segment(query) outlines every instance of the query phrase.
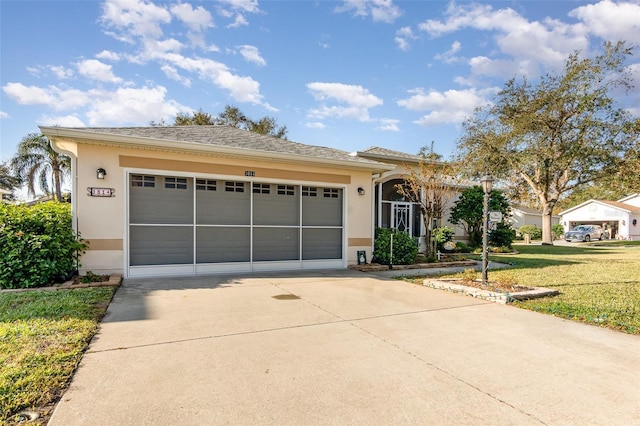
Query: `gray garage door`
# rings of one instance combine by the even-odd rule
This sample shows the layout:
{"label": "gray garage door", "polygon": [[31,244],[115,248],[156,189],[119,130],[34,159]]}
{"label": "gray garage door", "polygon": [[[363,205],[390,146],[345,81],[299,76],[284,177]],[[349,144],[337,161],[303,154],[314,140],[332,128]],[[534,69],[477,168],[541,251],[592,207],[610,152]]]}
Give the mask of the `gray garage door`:
{"label": "gray garage door", "polygon": [[339,188],[272,183],[140,174],[130,174],[129,179],[129,235],[128,246],[129,276],[153,275],[163,273],[188,274],[279,269],[332,268],[344,266],[343,257],[344,236],[343,217],[343,190]]}

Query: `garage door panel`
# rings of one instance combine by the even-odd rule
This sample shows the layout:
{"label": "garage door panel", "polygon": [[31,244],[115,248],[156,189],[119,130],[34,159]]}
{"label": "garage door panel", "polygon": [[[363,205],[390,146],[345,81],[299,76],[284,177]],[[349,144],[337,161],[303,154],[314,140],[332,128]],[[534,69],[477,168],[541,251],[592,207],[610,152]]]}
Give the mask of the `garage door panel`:
{"label": "garage door panel", "polygon": [[309,229],[303,229],[302,246],[302,256],[303,260],[338,259],[342,259],[343,246],[342,242],[343,240],[342,229],[329,229],[325,228]]}
{"label": "garage door panel", "polygon": [[130,178],[131,186],[129,205],[129,217],[130,223],[145,224],[189,224],[193,222],[193,192],[191,179],[182,178],[178,188],[173,181],[170,188],[165,188],[167,177],[157,176],[143,176],[147,178],[153,178],[153,180],[146,180],[146,184],[155,186],[132,186],[138,183],[135,179],[139,175],[135,175]]}
{"label": "garage door panel", "polygon": [[338,190],[324,194],[324,188],[319,188],[317,195],[314,191],[310,193],[315,195],[302,196],[303,226],[342,226],[343,222],[342,190]]}
{"label": "garage door panel", "polygon": [[136,226],[132,225],[130,228],[130,234],[129,253],[131,266],[152,265],[187,264],[193,263],[193,228],[189,226],[184,227],[172,226]]}
{"label": "garage door panel", "polygon": [[251,233],[250,228],[246,228],[234,227],[230,228],[224,227],[197,227],[196,242],[196,263],[203,263],[250,262],[250,239]]}
{"label": "garage door panel", "polygon": [[271,228],[258,228],[254,228],[253,261],[271,261],[298,260],[300,255],[299,250],[299,230],[296,228],[281,228],[277,227]]}
{"label": "garage door panel", "polygon": [[196,224],[215,225],[250,225],[251,212],[250,193],[246,192],[228,192],[223,189],[215,191],[196,191],[196,207],[197,211]]}
{"label": "garage door panel", "polygon": [[276,193],[268,194],[254,194],[253,207],[253,220],[255,225],[270,225],[295,226],[299,224],[299,203],[297,195],[284,195]]}

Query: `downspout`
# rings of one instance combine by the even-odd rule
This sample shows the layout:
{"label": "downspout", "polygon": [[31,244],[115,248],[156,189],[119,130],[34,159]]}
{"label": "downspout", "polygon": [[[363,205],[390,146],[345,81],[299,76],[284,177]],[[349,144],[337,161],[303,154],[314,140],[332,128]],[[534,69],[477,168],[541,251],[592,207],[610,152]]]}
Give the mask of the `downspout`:
{"label": "downspout", "polygon": [[[72,228],[77,239],[79,236],[78,228],[77,205],[77,199],[78,195],[77,186],[77,156],[71,151],[65,150],[57,147],[54,140],[50,138],[50,144],[53,150],[61,154],[69,156],[71,160],[71,202],[72,224]],[[76,268],[80,267],[76,258]]]}

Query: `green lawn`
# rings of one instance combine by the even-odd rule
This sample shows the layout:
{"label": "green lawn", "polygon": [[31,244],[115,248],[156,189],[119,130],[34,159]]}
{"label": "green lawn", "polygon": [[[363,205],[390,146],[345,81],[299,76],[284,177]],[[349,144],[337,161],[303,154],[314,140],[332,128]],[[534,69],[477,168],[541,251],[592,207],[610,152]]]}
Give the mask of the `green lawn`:
{"label": "green lawn", "polygon": [[509,263],[513,266],[506,270],[489,271],[489,280],[506,282],[528,286],[546,287],[560,291],[558,296],[520,302],[516,302],[515,306],[574,320],[614,329],[633,334],[640,334],[640,241],[604,241],[567,246],[516,245],[519,255],[490,255],[490,261]]}
{"label": "green lawn", "polygon": [[56,400],[68,383],[91,339],[98,329],[98,325],[115,291],[113,287],[104,287],[59,291],[36,291],[9,293],[0,293],[0,424],[13,423],[15,419],[9,418],[21,410],[46,406]]}

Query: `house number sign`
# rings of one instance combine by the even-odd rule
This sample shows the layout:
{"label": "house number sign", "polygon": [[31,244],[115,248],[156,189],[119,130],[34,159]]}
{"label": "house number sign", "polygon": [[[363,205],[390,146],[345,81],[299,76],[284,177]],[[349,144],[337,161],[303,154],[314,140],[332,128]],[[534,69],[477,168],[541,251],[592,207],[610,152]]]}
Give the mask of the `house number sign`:
{"label": "house number sign", "polygon": [[94,197],[114,197],[115,195],[115,189],[113,188],[91,187],[87,187],[88,193],[88,195]]}

